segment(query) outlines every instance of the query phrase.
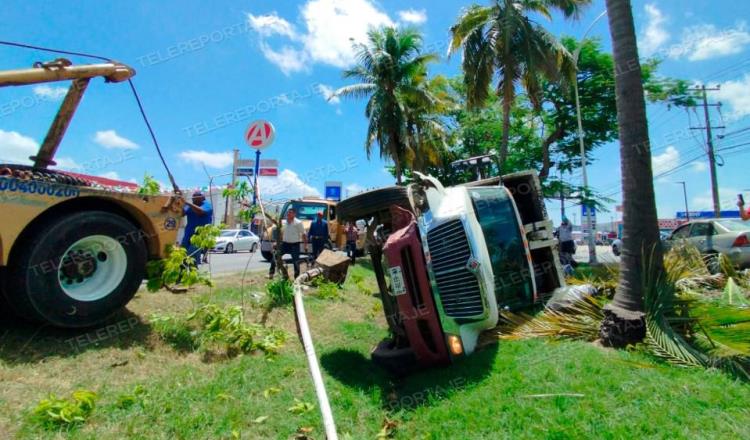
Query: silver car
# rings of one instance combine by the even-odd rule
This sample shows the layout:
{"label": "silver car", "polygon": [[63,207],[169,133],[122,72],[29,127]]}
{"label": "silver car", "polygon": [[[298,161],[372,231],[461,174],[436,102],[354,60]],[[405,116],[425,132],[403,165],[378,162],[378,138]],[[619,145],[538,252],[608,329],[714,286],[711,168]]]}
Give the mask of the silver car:
{"label": "silver car", "polygon": [[216,244],[212,251],[216,252],[233,253],[239,251],[247,251],[254,253],[258,248],[260,240],[259,237],[250,231],[241,229],[232,229],[228,230],[222,230],[220,235],[216,240]]}
{"label": "silver car", "polygon": [[[667,247],[679,241],[684,240],[698,248],[703,255],[712,255],[725,254],[737,266],[741,268],[750,267],[750,223],[746,223],[738,219],[712,219],[694,221],[681,226],[675,230],[665,242]],[[715,263],[712,258],[711,264]]]}

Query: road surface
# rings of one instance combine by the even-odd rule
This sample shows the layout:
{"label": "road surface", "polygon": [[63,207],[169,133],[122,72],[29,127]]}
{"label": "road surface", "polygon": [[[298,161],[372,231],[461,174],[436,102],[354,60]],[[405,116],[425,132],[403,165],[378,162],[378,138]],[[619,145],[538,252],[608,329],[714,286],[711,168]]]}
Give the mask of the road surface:
{"label": "road surface", "polygon": [[[263,259],[260,252],[253,253],[245,252],[232,253],[234,254],[213,253],[209,254],[210,266],[212,274],[221,274],[242,273],[247,266],[248,272],[269,271],[269,263]],[[201,270],[208,270],[209,266],[207,263],[201,266]]]}
{"label": "road surface", "polygon": [[[210,253],[210,267],[213,274],[223,274],[242,273],[247,266],[248,272],[268,271],[269,267],[269,263],[264,260],[259,251],[253,254],[246,252],[239,252],[234,254]],[[620,258],[613,255],[610,246],[597,246],[597,255],[599,263],[619,263]],[[577,246],[577,251],[575,256],[576,261],[583,262],[588,262],[588,246]],[[202,265],[201,269],[208,270],[209,265]]]}
{"label": "road surface", "polygon": [[[620,258],[615,256],[612,252],[611,246],[596,246],[597,255],[597,259],[599,263],[620,263]],[[576,261],[581,262],[589,262],[589,251],[588,246],[582,245],[577,245],[576,253],[574,257]]]}

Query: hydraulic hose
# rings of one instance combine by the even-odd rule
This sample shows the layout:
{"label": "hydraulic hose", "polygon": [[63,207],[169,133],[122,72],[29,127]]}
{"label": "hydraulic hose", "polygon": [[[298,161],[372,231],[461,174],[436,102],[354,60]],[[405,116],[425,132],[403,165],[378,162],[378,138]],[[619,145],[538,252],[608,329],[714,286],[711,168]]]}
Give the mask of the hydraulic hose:
{"label": "hydraulic hose", "polygon": [[338,440],[334,419],[318,362],[304,308],[302,289],[302,283],[303,283],[323,274],[322,269],[317,268],[308,271],[300,275],[294,282],[294,306],[300,335],[307,359],[323,421],[327,440]]}

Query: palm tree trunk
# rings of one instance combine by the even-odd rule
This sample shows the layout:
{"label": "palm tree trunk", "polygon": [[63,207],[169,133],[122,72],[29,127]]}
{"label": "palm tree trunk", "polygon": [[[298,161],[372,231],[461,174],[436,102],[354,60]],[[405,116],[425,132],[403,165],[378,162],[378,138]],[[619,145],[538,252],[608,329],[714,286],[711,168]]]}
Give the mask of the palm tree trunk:
{"label": "palm tree trunk", "polygon": [[654,288],[663,271],[663,264],[653,183],[653,176],[644,93],[637,44],[630,0],[606,0],[615,62],[616,96],[618,115],[624,214],[623,242],[620,281],[613,301],[605,309],[605,318],[599,331],[604,345],[621,346],[642,340],[645,335],[644,294],[646,288]]}

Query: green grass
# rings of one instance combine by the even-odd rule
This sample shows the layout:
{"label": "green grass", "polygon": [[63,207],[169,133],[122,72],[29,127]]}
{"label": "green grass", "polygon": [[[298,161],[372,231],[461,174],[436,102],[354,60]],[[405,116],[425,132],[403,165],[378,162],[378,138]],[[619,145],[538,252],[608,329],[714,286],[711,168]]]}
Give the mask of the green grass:
{"label": "green grass", "polygon": [[[598,438],[750,438],[750,386],[734,381],[718,371],[672,367],[638,352],[605,350],[589,343],[535,339],[494,344],[450,367],[422,372],[401,380],[393,379],[369,362],[369,349],[386,335],[382,314],[370,317],[377,299],[358,288],[374,289],[367,270],[357,267],[354,273],[364,276],[360,282],[346,282],[343,301],[324,300],[309,293],[305,303],[341,438],[374,439],[389,420],[394,439]],[[317,404],[303,353],[294,335],[293,316],[289,309],[279,309],[270,316],[267,324],[287,328],[290,338],[279,356],[248,355],[209,364],[199,361],[165,364],[135,383],[83,376],[73,385],[97,391],[97,408],[82,426],[63,432],[45,430],[25,415],[35,406],[34,400],[14,414],[1,415],[20,425],[19,438],[117,439],[122,438],[293,438],[299,428],[312,428],[312,438],[323,438],[318,408],[297,414],[289,411],[298,401]],[[236,304],[240,297],[236,289],[214,289],[211,298],[221,303]],[[166,344],[144,354],[151,357],[159,350],[174,350]],[[174,353],[179,360],[189,355]],[[83,372],[85,359],[78,359]]]}

